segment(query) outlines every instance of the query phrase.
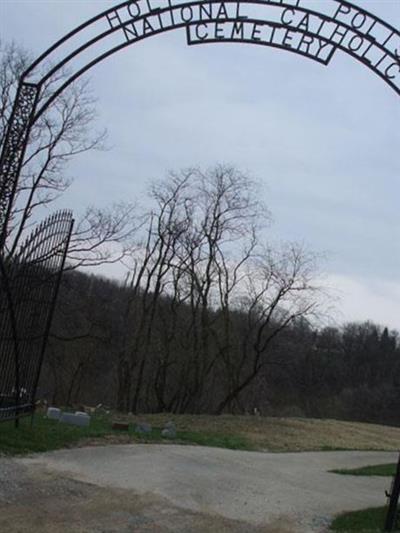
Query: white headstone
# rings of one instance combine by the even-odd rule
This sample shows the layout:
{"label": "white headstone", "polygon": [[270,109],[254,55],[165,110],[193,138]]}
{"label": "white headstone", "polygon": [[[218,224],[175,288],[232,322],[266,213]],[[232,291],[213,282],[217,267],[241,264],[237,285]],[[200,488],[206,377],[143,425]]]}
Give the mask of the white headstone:
{"label": "white headstone", "polygon": [[84,427],[89,426],[90,420],[90,416],[86,414],[87,413],[83,414],[69,413],[63,412],[59,420],[62,423]]}
{"label": "white headstone", "polygon": [[49,407],[47,410],[47,418],[57,420],[59,420],[61,415],[61,410],[58,408],[53,407]]}

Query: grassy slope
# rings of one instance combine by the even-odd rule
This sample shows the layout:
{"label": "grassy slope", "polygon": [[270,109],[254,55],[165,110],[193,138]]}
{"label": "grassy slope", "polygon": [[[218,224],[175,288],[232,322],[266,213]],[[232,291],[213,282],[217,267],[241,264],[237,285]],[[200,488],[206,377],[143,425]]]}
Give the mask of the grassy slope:
{"label": "grassy slope", "polygon": [[[177,438],[174,442],[185,444],[195,444],[245,450],[267,450],[277,452],[316,450],[354,449],[367,450],[397,450],[400,439],[400,428],[327,420],[284,418],[268,418],[244,416],[223,416],[217,417],[201,415],[144,415],[140,417],[119,415],[93,415],[90,428],[78,428],[51,421],[38,414],[32,429],[29,419],[22,419],[20,429],[16,430],[12,422],[0,423],[0,453],[15,454],[44,451],[69,446],[92,444],[140,442],[166,442],[161,437],[161,429],[167,421],[173,420],[178,430]],[[139,421],[146,421],[153,425],[154,430],[151,435],[139,436],[134,433],[133,424]],[[133,423],[129,434],[112,431],[111,424],[116,419]]]}
{"label": "grassy slope", "polygon": [[145,420],[156,426],[162,426],[167,420],[173,420],[178,428],[184,430],[192,430],[203,433],[209,433],[235,435],[242,437],[249,441],[255,449],[278,452],[297,451],[356,449],[365,450],[398,450],[400,439],[400,428],[370,424],[318,419],[235,416],[226,415],[218,417],[202,415],[167,415],[162,414],[139,417],[131,417],[132,421]]}
{"label": "grassy slope", "polygon": [[41,452],[52,449],[55,449],[71,445],[83,438],[93,438],[102,437],[106,434],[104,421],[100,416],[93,419],[89,428],[80,428],[57,423],[51,420],[47,420],[43,415],[39,414],[35,416],[33,427],[30,418],[22,418],[18,430],[14,426],[14,422],[2,422],[0,425],[0,452],[7,454],[20,454],[32,452]]}
{"label": "grassy slope", "polygon": [[[129,433],[111,430],[113,418],[109,416],[93,416],[89,427],[83,428],[62,424],[38,414],[35,419],[32,427],[29,417],[20,420],[20,427],[16,429],[13,422],[5,422],[0,424],[0,454],[12,455],[46,451],[70,446],[96,444],[144,442],[168,442],[169,440],[161,437],[162,424],[159,428],[154,426],[151,434],[137,435],[134,430],[134,424],[130,425]],[[176,439],[172,442],[186,444],[194,444],[236,449],[249,450],[253,449],[252,443],[240,436],[209,432],[205,433],[178,429]]]}

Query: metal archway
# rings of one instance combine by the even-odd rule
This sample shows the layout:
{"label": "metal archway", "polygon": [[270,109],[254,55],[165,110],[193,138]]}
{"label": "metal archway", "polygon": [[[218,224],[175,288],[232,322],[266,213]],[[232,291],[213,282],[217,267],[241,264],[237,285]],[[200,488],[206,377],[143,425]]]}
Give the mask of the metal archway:
{"label": "metal archway", "polygon": [[[0,260],[3,256],[9,218],[31,128],[35,122],[67,87],[93,66],[115,53],[146,38],[181,28],[185,31],[188,45],[236,42],[260,45],[292,52],[328,66],[336,52],[340,51],[349,55],[375,73],[400,96],[400,31],[380,18],[346,0],[233,0],[128,0],[102,12],[76,28],[59,40],[38,58],[21,77],[6,135],[0,142],[2,146],[0,158]],[[400,489],[400,465],[393,487],[385,530],[391,530],[395,519]],[[45,100],[39,99],[45,83],[66,66],[72,71],[69,77],[63,80]]]}
{"label": "metal archway", "polygon": [[[6,136],[2,143],[2,150],[0,158],[0,254],[3,250],[9,217],[31,126],[60,94],[74,81],[96,64],[122,49],[146,38],[176,29],[185,29],[188,45],[235,42],[255,44],[286,50],[311,59],[327,66],[338,50],[348,54],[374,72],[393,90],[400,96],[400,31],[378,17],[346,0],[326,0],[318,3],[318,10],[312,0],[128,0],[101,13],[76,28],[54,44],[31,65],[21,78]],[[59,84],[38,109],[39,96],[46,81],[66,66],[71,69],[70,77]]]}

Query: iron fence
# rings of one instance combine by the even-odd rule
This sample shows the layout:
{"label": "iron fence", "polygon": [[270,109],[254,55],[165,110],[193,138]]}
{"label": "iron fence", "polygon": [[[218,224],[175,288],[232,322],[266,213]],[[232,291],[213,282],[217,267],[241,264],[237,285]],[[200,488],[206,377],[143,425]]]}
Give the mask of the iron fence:
{"label": "iron fence", "polygon": [[37,386],[54,310],[59,286],[73,225],[72,211],[60,211],[46,219],[29,235],[15,256],[9,257],[0,254],[0,421],[18,418],[23,415],[33,413]]}

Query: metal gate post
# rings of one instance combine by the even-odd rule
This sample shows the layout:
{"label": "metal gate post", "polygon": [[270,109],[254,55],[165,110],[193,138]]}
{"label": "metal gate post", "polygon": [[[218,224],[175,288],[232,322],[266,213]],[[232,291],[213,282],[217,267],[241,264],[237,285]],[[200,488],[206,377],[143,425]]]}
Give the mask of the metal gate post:
{"label": "metal gate post", "polygon": [[400,493],[400,453],[399,456],[395,477],[394,477],[390,494],[390,500],[387,514],[384,529],[384,531],[390,532],[395,530],[397,520],[398,508],[398,504]]}

